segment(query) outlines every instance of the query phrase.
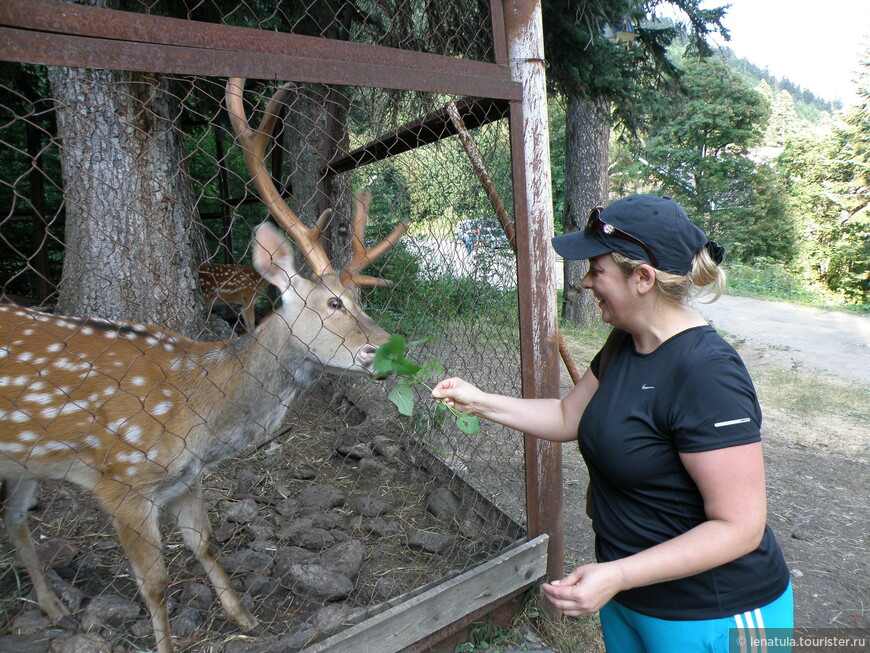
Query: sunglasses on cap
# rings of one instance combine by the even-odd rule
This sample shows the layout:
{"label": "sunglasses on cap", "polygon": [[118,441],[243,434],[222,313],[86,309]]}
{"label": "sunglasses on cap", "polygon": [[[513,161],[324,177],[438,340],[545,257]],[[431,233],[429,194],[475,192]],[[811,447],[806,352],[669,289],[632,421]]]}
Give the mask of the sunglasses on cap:
{"label": "sunglasses on cap", "polygon": [[601,219],[601,213],[604,207],[595,207],[591,211],[584,230],[585,235],[590,235],[598,230],[602,231],[605,235],[622,239],[640,246],[648,256],[649,262],[652,266],[657,268],[658,264],[656,258],[648,246],[640,240],[612,225],[605,222]]}

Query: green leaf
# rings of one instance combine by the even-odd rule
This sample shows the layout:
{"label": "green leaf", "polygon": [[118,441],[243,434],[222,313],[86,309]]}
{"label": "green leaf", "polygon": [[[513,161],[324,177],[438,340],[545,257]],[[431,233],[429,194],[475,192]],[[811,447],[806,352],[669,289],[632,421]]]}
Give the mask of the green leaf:
{"label": "green leaf", "polygon": [[412,377],[416,375],[422,368],[411,360],[404,358],[398,359],[394,362],[394,370],[397,375],[401,376]]}
{"label": "green leaf", "polygon": [[456,423],[458,428],[465,433],[469,435],[473,435],[479,432],[480,428],[478,417],[468,413],[461,413],[456,416]]}
{"label": "green leaf", "polygon": [[407,344],[405,348],[410,349],[436,340],[438,339],[434,337],[428,336],[421,339]]}
{"label": "green leaf", "polygon": [[404,360],[405,340],[403,336],[397,334],[390,337],[387,342],[378,347],[373,363],[373,370],[377,373],[391,373],[396,371],[397,361]]}
{"label": "green leaf", "polygon": [[442,364],[438,358],[425,362],[420,371],[420,376],[423,378],[439,377],[443,375],[444,369]]}
{"label": "green leaf", "polygon": [[412,387],[408,384],[403,382],[399,382],[392,388],[388,394],[388,398],[395,404],[400,414],[408,416],[413,415],[414,399],[414,393]]}

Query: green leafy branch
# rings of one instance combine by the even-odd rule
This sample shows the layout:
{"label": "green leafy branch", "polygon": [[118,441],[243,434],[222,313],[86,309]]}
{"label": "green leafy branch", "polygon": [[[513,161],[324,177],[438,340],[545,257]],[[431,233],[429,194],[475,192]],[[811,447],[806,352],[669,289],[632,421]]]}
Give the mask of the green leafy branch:
{"label": "green leafy branch", "polygon": [[[434,359],[420,365],[405,356],[406,348],[418,346],[430,340],[429,338],[409,343],[400,335],[393,335],[387,342],[379,347],[373,362],[373,370],[376,377],[381,378],[394,374],[399,378],[387,395],[401,414],[409,416],[413,415],[415,397],[413,385],[421,385],[431,393],[433,389],[426,383],[427,379],[443,375],[444,370],[439,360]],[[478,418],[470,413],[459,411],[438,399],[437,410],[448,411],[455,417],[457,428],[469,435],[477,434],[480,429]]]}

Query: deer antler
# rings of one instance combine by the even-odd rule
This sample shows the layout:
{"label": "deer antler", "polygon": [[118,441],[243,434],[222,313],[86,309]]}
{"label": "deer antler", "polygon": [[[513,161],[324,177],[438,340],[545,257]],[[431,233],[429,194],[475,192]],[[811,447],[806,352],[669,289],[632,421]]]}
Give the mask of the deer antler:
{"label": "deer antler", "polygon": [[331,217],[331,212],[322,214],[316,226],[312,228],[307,227],[282,199],[265,165],[265,152],[284,100],[294,85],[289,83],[281,86],[268,103],[258,129],[251,128],[246,115],[242,98],[245,80],[241,78],[230,78],[227,84],[226,101],[230,120],[237,138],[243,150],[245,162],[262,199],[275,219],[290,235],[300,248],[303,255],[315,274],[321,276],[334,270],[320,242],[322,232]]}
{"label": "deer antler", "polygon": [[[244,78],[229,78],[226,89],[226,102],[231,124],[244,153],[244,158],[258,192],[274,218],[284,228],[299,247],[314,273],[320,276],[335,271],[323,247],[321,238],[332,216],[332,210],[328,209],[322,213],[314,227],[307,227],[281,197],[265,164],[265,152],[279,115],[280,108],[294,84],[288,82],[278,89],[268,103],[259,126],[256,130],[249,125],[242,98],[245,82]],[[357,273],[376,260],[396,244],[407,229],[410,221],[406,219],[401,221],[386,239],[369,249],[365,249],[364,236],[371,196],[367,193],[357,193],[355,213],[353,220],[352,260],[342,272],[342,282],[347,285],[370,286],[392,285],[390,281]]]}
{"label": "deer antler", "polygon": [[410,220],[404,218],[386,238],[372,248],[365,248],[364,234],[367,223],[370,205],[372,197],[370,193],[358,190],[355,194],[355,208],[353,220],[352,259],[342,272],[342,281],[345,285],[372,286],[387,286],[392,285],[392,281],[365,275],[357,274],[361,270],[378,259],[398,242],[410,224]]}

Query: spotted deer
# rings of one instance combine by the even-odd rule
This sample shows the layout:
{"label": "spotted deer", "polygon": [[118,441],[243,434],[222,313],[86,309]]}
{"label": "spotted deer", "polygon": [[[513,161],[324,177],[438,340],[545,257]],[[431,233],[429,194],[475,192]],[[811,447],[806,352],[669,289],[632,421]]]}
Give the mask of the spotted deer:
{"label": "spotted deer", "polygon": [[[201,478],[207,469],[277,427],[298,395],[324,372],[370,374],[375,353],[388,336],[359,306],[355,286],[389,283],[358,273],[399,239],[408,224],[401,222],[385,241],[368,250],[357,237],[351,262],[342,270],[334,270],[319,240],[326,218],[307,228],[282,200],[264,166],[264,154],[286,87],[271,99],[258,130],[249,127],[242,102],[243,79],[230,79],[227,88],[227,107],[238,139],[261,197],[301,250],[312,271],[312,280],[298,274],[290,242],[267,222],[253,232],[253,267],[280,292],[280,307],[252,332],[225,342],[197,342],[157,326],[89,318],[64,317],[6,304],[0,305],[0,471],[4,521],[19,561],[29,574],[39,606],[56,623],[71,627],[70,613],[47,582],[25,522],[39,479],[68,481],[92,491],[113,522],[149,612],[159,653],[173,652],[167,609],[167,576],[157,518],[162,508],[173,516],[185,542],[202,565],[228,617],[244,631],[254,630],[259,623],[237,594],[211,548],[211,532],[201,492]],[[359,196],[354,217],[354,234],[363,234],[368,198]]]}
{"label": "spotted deer", "polygon": [[264,291],[268,283],[264,277],[255,269],[249,266],[226,264],[203,263],[199,266],[198,271],[200,286],[208,312],[212,311],[217,301],[221,301],[227,304],[239,304],[242,308],[242,318],[247,332],[253,331],[255,324],[255,309],[256,301]]}

